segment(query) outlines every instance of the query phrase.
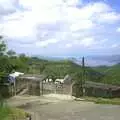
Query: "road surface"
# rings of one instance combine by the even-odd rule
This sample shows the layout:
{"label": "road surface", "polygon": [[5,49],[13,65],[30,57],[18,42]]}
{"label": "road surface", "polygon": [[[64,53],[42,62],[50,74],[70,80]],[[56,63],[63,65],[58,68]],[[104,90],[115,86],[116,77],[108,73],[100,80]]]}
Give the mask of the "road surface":
{"label": "road surface", "polygon": [[[11,99],[10,103],[16,105],[25,110],[31,112],[33,120],[120,120],[120,106],[108,105],[100,105],[89,102],[78,101],[63,99],[48,97],[34,97],[36,96],[30,97],[20,97],[20,96],[13,99]],[[19,103],[23,103],[21,104]],[[23,104],[24,103],[24,106]]]}

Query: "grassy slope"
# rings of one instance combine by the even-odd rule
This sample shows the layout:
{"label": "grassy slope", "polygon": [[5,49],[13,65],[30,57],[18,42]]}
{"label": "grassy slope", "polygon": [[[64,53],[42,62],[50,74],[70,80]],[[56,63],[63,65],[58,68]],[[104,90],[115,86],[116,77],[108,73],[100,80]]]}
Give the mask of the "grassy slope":
{"label": "grassy slope", "polygon": [[[32,61],[33,65],[31,73],[33,71],[35,73],[42,73],[52,76],[59,78],[63,78],[65,75],[70,74],[72,76],[74,76],[75,80],[80,80],[81,78],[82,72],[82,68],[81,66],[76,64],[72,62],[67,60],[55,61],[39,60],[36,60]],[[99,80],[100,82],[102,77],[103,79],[103,75],[98,72],[97,72],[91,68],[87,67],[86,68],[86,80],[97,81],[99,82]]]}
{"label": "grassy slope", "polygon": [[109,104],[116,105],[120,105],[120,98],[116,98],[110,99],[103,98],[89,97],[84,97],[83,99],[86,101],[93,102],[97,104]]}
{"label": "grassy slope", "polygon": [[109,69],[111,67],[105,66],[100,66],[96,67],[93,67],[93,69],[99,72],[103,73]]}
{"label": "grassy slope", "polygon": [[102,66],[103,67],[99,67],[93,68],[97,71],[100,72],[105,74],[105,75],[102,82],[104,82],[110,84],[116,84],[120,85],[120,64],[115,64],[117,65],[114,65],[110,67],[106,67]]}
{"label": "grassy slope", "polygon": [[[43,73],[48,75],[57,76],[57,78],[63,77],[62,78],[67,74],[70,74],[74,76],[76,80],[81,79],[82,70],[81,66],[75,64],[70,61],[66,60],[56,61],[50,61],[39,59],[35,59],[32,61],[34,65],[34,67],[33,67],[31,72],[38,73]],[[84,79],[97,82],[101,82],[111,84],[120,84],[120,72],[119,74],[120,68],[120,64],[116,64],[118,65],[110,66],[112,67],[102,66],[91,68],[87,67],[86,70],[86,78]]]}
{"label": "grassy slope", "polygon": [[0,107],[0,120],[14,120],[15,119],[16,120],[25,119],[25,115],[27,114],[23,111],[19,109],[15,108],[11,108],[7,106],[3,106],[5,107]]}

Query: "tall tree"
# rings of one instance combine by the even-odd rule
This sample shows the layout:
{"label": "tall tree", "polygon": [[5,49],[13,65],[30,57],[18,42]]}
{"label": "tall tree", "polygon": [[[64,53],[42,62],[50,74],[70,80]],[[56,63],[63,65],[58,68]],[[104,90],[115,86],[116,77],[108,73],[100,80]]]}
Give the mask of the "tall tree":
{"label": "tall tree", "polygon": [[16,52],[12,50],[9,50],[7,53],[8,56],[11,57],[12,57],[16,55]]}
{"label": "tall tree", "polygon": [[6,50],[6,45],[4,41],[3,40],[3,36],[0,36],[0,56],[4,55],[4,54]]}

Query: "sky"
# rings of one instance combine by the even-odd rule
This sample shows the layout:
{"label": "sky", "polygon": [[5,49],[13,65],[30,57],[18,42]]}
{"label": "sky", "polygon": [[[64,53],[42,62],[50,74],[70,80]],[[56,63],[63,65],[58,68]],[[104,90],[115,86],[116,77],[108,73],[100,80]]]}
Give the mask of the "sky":
{"label": "sky", "polygon": [[25,53],[29,55],[34,55],[55,56],[70,56],[93,55],[107,55],[120,54],[120,42],[119,37],[120,39],[120,1],[118,0],[0,0],[0,34],[3,35],[9,49],[11,49],[19,53]]}

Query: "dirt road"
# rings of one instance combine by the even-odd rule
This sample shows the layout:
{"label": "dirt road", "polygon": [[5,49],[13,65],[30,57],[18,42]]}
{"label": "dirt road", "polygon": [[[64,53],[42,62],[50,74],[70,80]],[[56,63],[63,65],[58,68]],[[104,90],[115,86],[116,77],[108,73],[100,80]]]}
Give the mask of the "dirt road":
{"label": "dirt road", "polygon": [[[18,106],[32,113],[33,120],[120,120],[120,106],[106,105],[99,105],[92,103],[89,102],[75,101],[72,99],[71,99],[68,97],[64,98],[65,99],[60,99],[62,96],[55,98],[55,96],[53,97],[47,96],[41,97],[37,97],[33,96],[25,97],[17,96],[16,98],[12,98],[9,102],[11,105]],[[67,101],[67,98],[69,98],[69,99]]]}

